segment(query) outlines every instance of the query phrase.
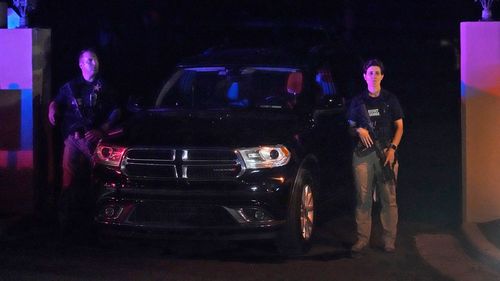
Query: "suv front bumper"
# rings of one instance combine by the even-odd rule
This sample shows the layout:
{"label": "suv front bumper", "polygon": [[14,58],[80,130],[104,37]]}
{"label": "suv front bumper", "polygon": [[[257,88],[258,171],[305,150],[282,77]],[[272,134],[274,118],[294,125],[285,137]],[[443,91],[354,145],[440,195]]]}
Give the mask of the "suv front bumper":
{"label": "suv front bumper", "polygon": [[110,189],[110,176],[106,177],[106,182],[99,181],[98,177],[94,177],[94,183],[100,192],[97,200],[95,220],[102,232],[109,234],[130,237],[150,236],[155,237],[193,239],[228,239],[232,240],[263,239],[273,238],[281,227],[285,223],[290,191],[294,179],[284,180],[276,180],[276,171],[263,177],[261,181],[249,178],[234,181],[218,182],[181,182],[177,181],[165,182],[143,182],[121,181],[125,184],[114,183]]}

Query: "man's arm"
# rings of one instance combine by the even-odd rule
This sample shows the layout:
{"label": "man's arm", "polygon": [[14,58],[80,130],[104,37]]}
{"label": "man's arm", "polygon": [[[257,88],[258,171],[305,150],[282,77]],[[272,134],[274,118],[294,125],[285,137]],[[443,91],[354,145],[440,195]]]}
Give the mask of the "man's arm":
{"label": "man's arm", "polygon": [[59,89],[58,93],[54,99],[54,100],[50,102],[48,110],[48,118],[51,125],[54,126],[58,120],[60,112],[61,108],[67,101],[69,97],[73,97],[73,91],[71,86],[71,82],[67,82]]}
{"label": "man's arm", "polygon": [[107,120],[100,128],[105,134],[113,125],[115,125],[121,116],[121,111],[119,108],[115,108],[110,114]]}
{"label": "man's arm", "polygon": [[[395,129],[395,131],[391,144],[394,144],[397,148],[399,145],[403,135],[403,119],[401,118],[394,121]],[[392,166],[394,162],[395,158],[395,148],[393,148],[389,147],[386,151],[386,159],[384,163],[384,166],[388,164]]]}
{"label": "man's arm", "polygon": [[369,132],[367,129],[360,127],[356,129],[356,131],[361,141],[365,147],[371,147],[373,144],[374,143],[372,138],[371,137]]}
{"label": "man's arm", "polygon": [[372,146],[374,142],[370,133],[370,129],[373,130],[371,123],[370,118],[367,111],[366,106],[363,102],[358,101],[352,108],[351,115],[357,119],[355,130],[355,135],[358,136],[363,145],[368,148]]}
{"label": "man's arm", "polygon": [[119,119],[121,115],[121,111],[117,108],[112,111],[109,116],[106,122],[102,124],[99,128],[100,129],[93,129],[86,132],[85,135],[86,140],[92,142],[97,141],[103,137],[107,132]]}

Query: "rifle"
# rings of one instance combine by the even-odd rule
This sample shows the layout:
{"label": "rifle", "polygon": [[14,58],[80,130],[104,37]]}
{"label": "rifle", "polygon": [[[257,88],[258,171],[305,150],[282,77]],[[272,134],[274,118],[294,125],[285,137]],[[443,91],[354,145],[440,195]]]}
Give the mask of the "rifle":
{"label": "rifle", "polygon": [[376,133],[375,132],[374,127],[371,121],[365,104],[361,102],[360,106],[361,120],[363,122],[360,122],[362,127],[366,128],[369,132],[371,136],[374,141],[373,147],[380,162],[382,167],[382,178],[383,182],[391,182],[396,183],[396,177],[394,171],[394,165],[390,166],[384,165],[386,157],[380,143],[377,139]]}

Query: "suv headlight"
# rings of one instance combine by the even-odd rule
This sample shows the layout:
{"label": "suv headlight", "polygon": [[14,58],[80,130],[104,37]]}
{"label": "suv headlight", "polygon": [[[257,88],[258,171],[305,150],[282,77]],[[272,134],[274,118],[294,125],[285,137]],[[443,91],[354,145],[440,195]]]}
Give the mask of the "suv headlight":
{"label": "suv headlight", "polygon": [[278,167],[286,165],[289,161],[291,157],[289,150],[285,146],[281,145],[274,146],[264,146],[249,148],[242,148],[237,150],[243,159],[247,169],[251,169],[270,168]]}
{"label": "suv headlight", "polygon": [[120,164],[123,155],[126,149],[125,147],[115,146],[102,144],[98,144],[97,148],[96,148],[94,156],[94,160],[96,164],[101,164],[110,166],[114,167],[118,167]]}

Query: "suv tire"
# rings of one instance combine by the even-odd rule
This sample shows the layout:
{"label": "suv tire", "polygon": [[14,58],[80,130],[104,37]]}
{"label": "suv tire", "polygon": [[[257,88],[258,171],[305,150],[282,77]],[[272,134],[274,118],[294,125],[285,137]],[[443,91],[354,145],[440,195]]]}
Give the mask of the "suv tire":
{"label": "suv tire", "polygon": [[276,242],[280,253],[289,256],[301,255],[307,252],[311,246],[311,239],[314,233],[316,212],[315,207],[315,192],[316,190],[315,181],[311,173],[307,170],[304,169],[299,171],[297,179],[294,185],[288,210],[287,221]]}

